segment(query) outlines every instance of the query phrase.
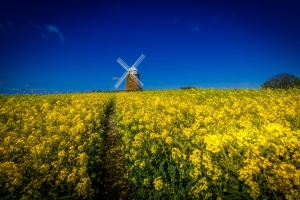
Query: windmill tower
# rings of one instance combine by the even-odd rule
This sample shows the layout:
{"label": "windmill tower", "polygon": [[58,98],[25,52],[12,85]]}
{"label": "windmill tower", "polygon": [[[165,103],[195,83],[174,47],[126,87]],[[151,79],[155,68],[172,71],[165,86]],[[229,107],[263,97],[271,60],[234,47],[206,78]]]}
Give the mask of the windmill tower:
{"label": "windmill tower", "polygon": [[141,90],[143,85],[143,84],[140,80],[137,68],[140,63],[142,62],[145,57],[146,56],[142,54],[130,68],[121,58],[116,59],[118,60],[116,61],[126,70],[125,72],[117,82],[115,85],[115,88],[118,88],[125,78],[127,78],[126,81],[126,90]]}

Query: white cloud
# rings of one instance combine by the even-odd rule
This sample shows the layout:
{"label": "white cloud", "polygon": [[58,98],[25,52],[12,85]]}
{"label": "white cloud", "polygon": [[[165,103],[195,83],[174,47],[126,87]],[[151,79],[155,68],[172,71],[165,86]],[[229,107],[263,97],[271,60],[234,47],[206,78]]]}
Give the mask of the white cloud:
{"label": "white cloud", "polygon": [[198,20],[190,19],[190,20],[188,24],[189,27],[194,31],[199,32],[200,30],[200,22]]}
{"label": "white cloud", "polygon": [[29,85],[30,84],[25,84],[24,86],[28,87]]}
{"label": "white cloud", "polygon": [[5,84],[2,82],[0,82],[0,85]]}
{"label": "white cloud", "polygon": [[42,33],[40,36],[46,39],[50,39],[49,38],[46,34]]}
{"label": "white cloud", "polygon": [[31,23],[29,23],[29,25],[37,29],[43,29],[41,27],[35,24]]}
{"label": "white cloud", "polygon": [[16,91],[21,89],[15,88],[10,89],[13,91]]}
{"label": "white cloud", "polygon": [[48,25],[50,24],[46,25],[46,30],[50,32],[60,33],[60,32],[57,27],[56,27],[52,25]]}
{"label": "white cloud", "polygon": [[48,32],[57,34],[57,35],[61,41],[64,41],[64,36],[59,30],[56,26],[48,24],[47,26],[46,24],[46,29]]}
{"label": "white cloud", "polygon": [[120,78],[116,77],[112,77],[112,80],[118,80]]}

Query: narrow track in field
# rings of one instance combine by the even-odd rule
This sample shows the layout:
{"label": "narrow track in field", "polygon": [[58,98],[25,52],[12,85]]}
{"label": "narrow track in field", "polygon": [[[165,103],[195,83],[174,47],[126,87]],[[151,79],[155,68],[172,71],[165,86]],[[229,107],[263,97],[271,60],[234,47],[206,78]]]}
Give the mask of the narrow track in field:
{"label": "narrow track in field", "polygon": [[124,176],[126,172],[125,165],[125,158],[123,153],[121,149],[121,144],[118,132],[115,121],[115,114],[112,105],[108,110],[107,115],[106,128],[104,138],[104,144],[103,163],[102,186],[100,192],[101,199],[107,199],[105,200],[116,199],[132,199],[132,194],[131,196],[133,190],[131,185]]}

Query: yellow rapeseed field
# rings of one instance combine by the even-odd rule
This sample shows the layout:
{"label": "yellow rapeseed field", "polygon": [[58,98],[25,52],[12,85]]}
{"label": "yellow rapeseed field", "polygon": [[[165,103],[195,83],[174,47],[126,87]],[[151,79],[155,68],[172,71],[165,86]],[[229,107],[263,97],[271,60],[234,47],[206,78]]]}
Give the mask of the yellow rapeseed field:
{"label": "yellow rapeseed field", "polygon": [[55,199],[63,197],[68,199],[75,198],[91,198],[95,192],[91,182],[97,182],[101,173],[101,159],[99,155],[103,147],[103,136],[105,121],[105,112],[110,103],[111,99],[108,94],[56,94],[47,96],[37,95],[26,95],[4,96],[0,96],[0,193],[3,199],[41,199],[47,196]]}
{"label": "yellow rapeseed field", "polygon": [[101,173],[104,132],[107,108],[113,105],[116,116],[116,121],[124,154],[127,171],[125,175],[136,186],[135,199],[289,199],[300,199],[300,89],[278,90],[215,89],[198,89],[196,90],[178,90],[102,93],[0,96],[0,194],[7,199],[41,199],[45,198],[84,199],[91,199],[96,192],[96,187],[101,187]]}
{"label": "yellow rapeseed field", "polygon": [[162,198],[177,199],[193,198],[201,199],[300,199],[300,90],[295,89],[285,90],[223,90],[202,89],[189,91],[149,91],[134,93],[117,93],[114,105],[117,118],[117,125],[122,139],[128,172],[127,177],[135,184],[137,189],[136,194],[138,198],[158,199]]}

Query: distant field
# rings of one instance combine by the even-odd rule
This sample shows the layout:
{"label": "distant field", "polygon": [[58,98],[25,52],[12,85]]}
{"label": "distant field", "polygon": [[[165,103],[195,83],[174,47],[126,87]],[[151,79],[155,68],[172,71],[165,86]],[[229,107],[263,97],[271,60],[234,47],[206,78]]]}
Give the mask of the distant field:
{"label": "distant field", "polygon": [[101,170],[104,164],[101,157],[104,145],[106,114],[107,109],[112,106],[116,116],[116,122],[128,172],[124,176],[135,185],[135,198],[165,199],[300,199],[300,89],[283,90],[233,90],[193,89],[191,90],[176,90],[106,93],[0,96],[0,195],[8,199],[27,199],[51,197],[56,198],[78,198],[89,199],[96,195],[101,183]]}

